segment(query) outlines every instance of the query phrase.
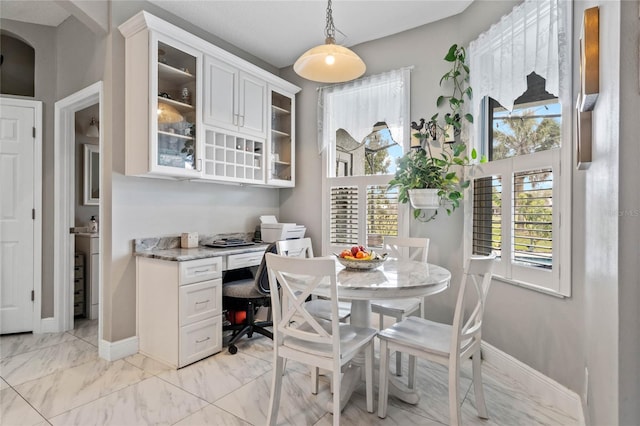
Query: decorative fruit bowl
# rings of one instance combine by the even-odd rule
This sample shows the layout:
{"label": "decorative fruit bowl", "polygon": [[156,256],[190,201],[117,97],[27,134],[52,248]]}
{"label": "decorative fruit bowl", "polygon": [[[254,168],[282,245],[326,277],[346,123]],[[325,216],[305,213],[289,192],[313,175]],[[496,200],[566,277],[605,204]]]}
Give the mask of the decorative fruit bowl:
{"label": "decorative fruit bowl", "polygon": [[335,254],[338,260],[345,268],[355,270],[368,270],[376,268],[383,264],[387,259],[387,253],[381,254],[366,250],[363,246],[353,246],[351,250],[345,249],[339,254]]}

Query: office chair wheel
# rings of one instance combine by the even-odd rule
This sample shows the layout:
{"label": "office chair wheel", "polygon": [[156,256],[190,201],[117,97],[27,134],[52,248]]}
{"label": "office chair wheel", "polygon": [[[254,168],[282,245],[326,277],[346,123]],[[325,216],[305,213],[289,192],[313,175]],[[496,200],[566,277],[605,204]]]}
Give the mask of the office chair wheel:
{"label": "office chair wheel", "polygon": [[229,353],[232,354],[236,354],[238,350],[238,348],[234,345],[230,345],[228,348]]}

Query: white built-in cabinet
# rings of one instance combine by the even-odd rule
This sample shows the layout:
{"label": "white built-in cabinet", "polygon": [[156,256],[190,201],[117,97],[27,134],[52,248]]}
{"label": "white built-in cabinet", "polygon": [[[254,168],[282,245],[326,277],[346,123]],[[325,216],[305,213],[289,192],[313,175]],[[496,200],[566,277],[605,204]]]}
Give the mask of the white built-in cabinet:
{"label": "white built-in cabinet", "polygon": [[204,90],[207,95],[204,109],[203,123],[219,128],[237,132],[256,138],[266,139],[267,127],[267,116],[266,112],[267,100],[267,86],[266,81],[241,70],[234,66],[212,57],[208,56],[205,59],[205,79]]}
{"label": "white built-in cabinet", "polygon": [[118,28],[125,37],[126,110],[125,131],[125,171],[126,175],[149,176],[282,187],[295,186],[295,95],[300,88],[181,29],[142,10]]}
{"label": "white built-in cabinet", "polygon": [[140,353],[165,363],[175,368],[179,368],[197,361],[220,351],[222,347],[222,274],[223,262],[221,257],[217,257],[178,262],[142,257],[137,257],[137,316],[139,347]]}
{"label": "white built-in cabinet", "polygon": [[267,176],[267,183],[276,186],[294,186],[295,180],[295,129],[294,125],[295,121],[295,97],[293,94],[281,91],[275,88],[270,88],[269,93],[270,118],[269,123],[269,160]]}

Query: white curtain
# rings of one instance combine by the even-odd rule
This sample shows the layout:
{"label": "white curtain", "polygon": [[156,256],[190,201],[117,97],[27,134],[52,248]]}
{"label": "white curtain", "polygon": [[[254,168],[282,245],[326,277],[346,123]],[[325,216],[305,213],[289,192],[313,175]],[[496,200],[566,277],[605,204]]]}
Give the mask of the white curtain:
{"label": "white curtain", "polygon": [[404,133],[408,127],[409,89],[410,68],[404,68],[360,79],[351,82],[319,88],[318,107],[318,145],[319,153],[323,152],[328,146],[335,145],[336,130],[341,128],[346,130],[358,141],[362,141],[372,130],[372,126],[378,121],[386,122],[395,141],[402,143]]}
{"label": "white curtain", "polygon": [[568,32],[571,4],[570,0],[526,0],[469,45],[470,84],[473,89],[474,101],[474,117],[479,117],[481,99],[485,96],[490,96],[511,112],[515,100],[527,90],[527,75],[533,72],[546,79],[546,90],[559,97],[562,103],[565,92],[570,94],[571,73],[568,68],[570,51],[567,47],[570,40]]}

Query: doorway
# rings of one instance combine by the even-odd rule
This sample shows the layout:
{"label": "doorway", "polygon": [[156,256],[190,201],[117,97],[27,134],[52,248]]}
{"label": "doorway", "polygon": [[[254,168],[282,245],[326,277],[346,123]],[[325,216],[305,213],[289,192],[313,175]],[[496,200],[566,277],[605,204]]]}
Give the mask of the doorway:
{"label": "doorway", "polygon": [[[54,258],[54,316],[58,323],[58,331],[73,331],[76,318],[82,319],[82,326],[89,325],[97,329],[97,345],[102,339],[102,280],[101,233],[99,225],[96,232],[91,232],[90,216],[94,216],[97,222],[102,215],[102,204],[99,200],[99,194],[88,192],[95,197],[87,201],[85,197],[85,188],[102,188],[102,156],[92,159],[90,152],[99,152],[102,145],[103,133],[100,124],[102,120],[102,82],[98,82],[55,103],[55,163],[54,189],[57,193],[54,211],[54,239],[55,243]],[[77,256],[76,246],[80,236],[88,238],[86,251]],[[96,174],[91,172],[91,165],[98,163],[100,172]],[[85,162],[85,145],[93,145],[92,149],[86,149],[89,154]],[[98,177],[98,183],[91,182],[92,177]],[[74,332],[92,332],[92,330],[74,330]],[[89,173],[85,181],[85,164]]]}

